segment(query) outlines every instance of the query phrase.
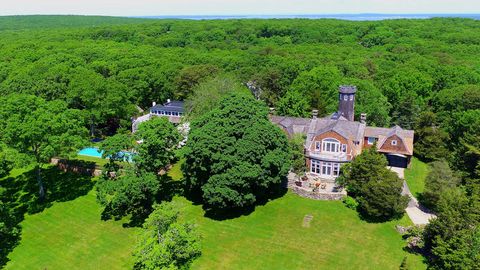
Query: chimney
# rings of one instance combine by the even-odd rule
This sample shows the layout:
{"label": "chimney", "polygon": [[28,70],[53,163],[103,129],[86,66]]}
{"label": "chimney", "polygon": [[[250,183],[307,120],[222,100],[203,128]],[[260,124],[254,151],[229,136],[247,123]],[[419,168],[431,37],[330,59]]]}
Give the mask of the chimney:
{"label": "chimney", "polygon": [[345,117],[348,121],[354,121],[354,110],[355,98],[355,94],[357,90],[356,86],[350,85],[344,85],[339,87],[339,102],[338,115],[341,116]]}
{"label": "chimney", "polygon": [[312,109],[312,117],[313,119],[317,119],[318,114],[318,110],[314,109],[313,111]]}
{"label": "chimney", "polygon": [[170,104],[171,102],[171,100],[169,99],[167,99],[167,104]]}
{"label": "chimney", "polygon": [[361,113],[360,118],[360,122],[364,124],[366,124],[367,116],[367,114],[365,113]]}
{"label": "chimney", "polygon": [[152,107],[156,106],[156,102],[152,102]]}

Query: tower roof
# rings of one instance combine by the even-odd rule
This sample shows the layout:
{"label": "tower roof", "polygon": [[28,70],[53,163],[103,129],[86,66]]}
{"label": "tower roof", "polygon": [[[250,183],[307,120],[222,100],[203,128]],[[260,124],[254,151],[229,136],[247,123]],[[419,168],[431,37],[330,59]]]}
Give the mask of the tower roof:
{"label": "tower roof", "polygon": [[343,85],[339,87],[339,93],[344,94],[354,94],[357,90],[356,86],[350,85]]}

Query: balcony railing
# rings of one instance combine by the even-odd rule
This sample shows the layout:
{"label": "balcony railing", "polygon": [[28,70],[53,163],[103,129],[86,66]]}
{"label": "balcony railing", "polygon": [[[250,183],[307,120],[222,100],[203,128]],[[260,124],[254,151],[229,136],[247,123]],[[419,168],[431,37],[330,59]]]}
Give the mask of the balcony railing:
{"label": "balcony railing", "polygon": [[343,152],[331,152],[311,151],[307,151],[307,155],[313,158],[314,158],[331,161],[349,161],[347,153]]}

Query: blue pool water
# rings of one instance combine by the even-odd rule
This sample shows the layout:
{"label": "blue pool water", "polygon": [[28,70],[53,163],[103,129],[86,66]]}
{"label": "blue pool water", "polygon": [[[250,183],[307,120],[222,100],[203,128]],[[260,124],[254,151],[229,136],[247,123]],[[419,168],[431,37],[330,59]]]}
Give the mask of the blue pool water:
{"label": "blue pool water", "polygon": [[[92,147],[88,147],[79,151],[78,154],[79,155],[94,157],[98,158],[102,158],[103,151],[98,150],[97,148]],[[123,155],[125,161],[131,162],[132,160],[133,154],[127,151],[121,151],[120,154]]]}

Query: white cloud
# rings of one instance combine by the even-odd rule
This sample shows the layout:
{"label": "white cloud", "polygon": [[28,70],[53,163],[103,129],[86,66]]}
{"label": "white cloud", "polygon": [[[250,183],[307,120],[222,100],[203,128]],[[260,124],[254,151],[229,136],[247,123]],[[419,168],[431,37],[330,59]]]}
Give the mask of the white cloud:
{"label": "white cloud", "polygon": [[228,15],[249,14],[253,15],[262,14],[328,14],[351,13],[480,13],[480,1],[474,0],[0,0],[0,15],[43,14],[67,14],[100,15],[138,16],[157,15]]}

